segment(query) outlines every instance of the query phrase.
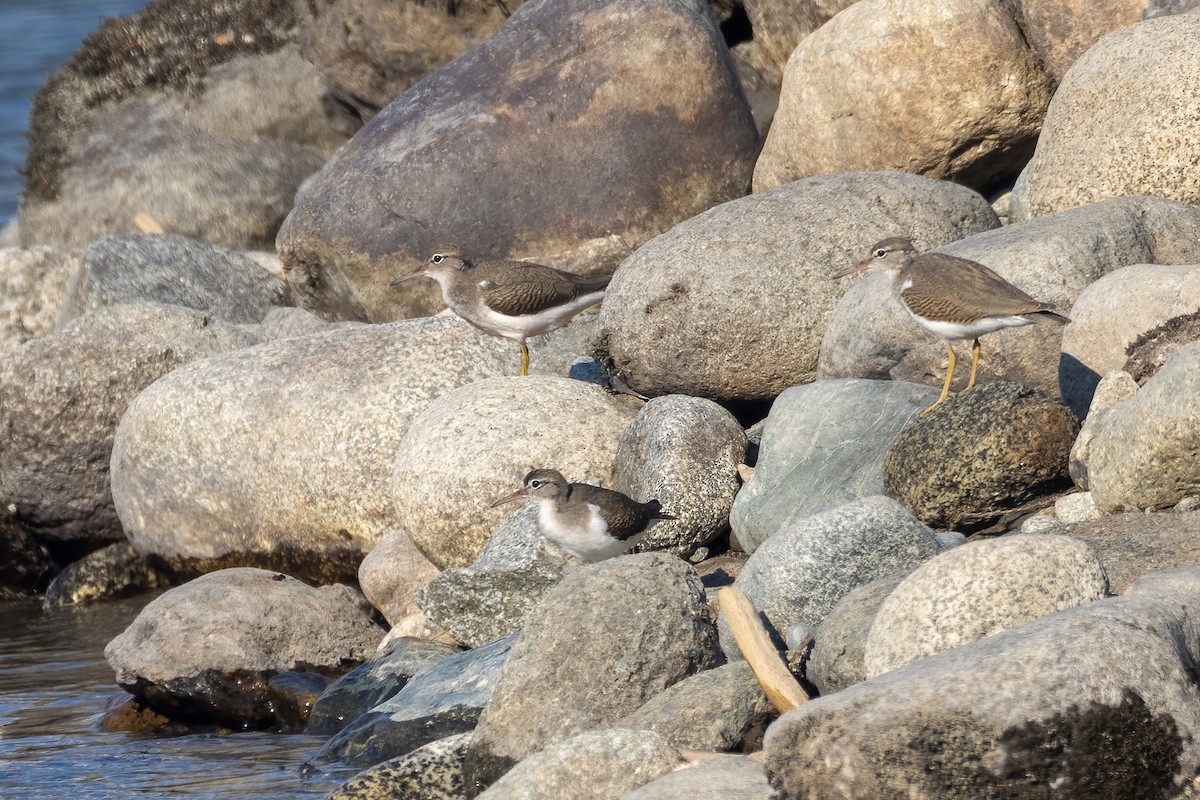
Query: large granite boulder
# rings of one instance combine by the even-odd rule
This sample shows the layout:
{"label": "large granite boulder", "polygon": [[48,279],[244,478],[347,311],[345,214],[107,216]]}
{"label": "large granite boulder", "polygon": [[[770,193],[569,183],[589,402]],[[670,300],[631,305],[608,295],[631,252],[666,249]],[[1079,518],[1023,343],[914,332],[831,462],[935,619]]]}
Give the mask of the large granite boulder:
{"label": "large granite boulder", "polygon": [[1022,32],[1041,60],[1043,67],[1055,83],[1059,82],[1074,62],[1104,35],[1119,28],[1138,22],[1154,4],[1154,0],[1095,0],[1085,5],[1072,0],[1017,0],[1016,6],[1021,16]]}
{"label": "large granite boulder", "polygon": [[742,3],[753,34],[753,42],[758,45],[770,67],[771,76],[780,81],[789,58],[802,40],[843,9],[854,4],[855,0],[746,0]]}
{"label": "large granite boulder", "polygon": [[370,121],[306,186],[279,235],[279,250],[306,307],[379,322],[436,308],[431,284],[416,281],[399,293],[388,290],[388,279],[424,259],[438,242],[457,242],[478,258],[529,257],[574,269],[611,269],[630,248],[711,206],[746,193],[760,140],[711,10],[703,0],[536,0],[524,3],[495,35],[416,84]]}

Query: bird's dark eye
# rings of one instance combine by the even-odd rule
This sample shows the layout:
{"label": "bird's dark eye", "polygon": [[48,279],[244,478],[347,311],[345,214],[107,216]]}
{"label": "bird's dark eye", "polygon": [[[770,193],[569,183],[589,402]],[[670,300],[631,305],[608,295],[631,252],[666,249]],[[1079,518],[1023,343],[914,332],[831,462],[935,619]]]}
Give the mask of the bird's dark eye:
{"label": "bird's dark eye", "polygon": [[886,257],[888,251],[884,248],[880,248],[875,251],[874,255],[878,258],[882,258]]}
{"label": "bird's dark eye", "polygon": [[534,479],[530,483],[531,488],[537,489],[542,485],[542,481]]}
{"label": "bird's dark eye", "polygon": [[440,264],[444,260],[444,256],[441,254],[436,254],[432,256],[432,262],[436,264]]}

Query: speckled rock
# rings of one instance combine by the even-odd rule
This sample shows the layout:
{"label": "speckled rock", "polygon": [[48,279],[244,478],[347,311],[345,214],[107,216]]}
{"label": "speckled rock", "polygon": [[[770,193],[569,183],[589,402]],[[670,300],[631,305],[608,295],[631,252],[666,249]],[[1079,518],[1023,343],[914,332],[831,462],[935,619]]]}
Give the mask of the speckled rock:
{"label": "speckled rock", "polygon": [[482,800],[560,800],[568,797],[580,800],[614,800],[678,766],[684,760],[679,750],[658,734],[643,730],[605,729],[581,733],[553,744],[525,759],[478,796]]}
{"label": "speckled rock", "polygon": [[1022,30],[1030,45],[1040,57],[1042,65],[1054,82],[1058,83],[1073,63],[1102,36],[1116,29],[1138,22],[1153,4],[1155,0],[1102,0],[1083,6],[1072,0],[1018,0]]}
{"label": "speckled rock", "polygon": [[802,41],[788,60],[778,109],[753,176],[756,193],[810,175],[853,170],[899,170],[948,179],[985,191],[1016,175],[1033,150],[1052,91],[1051,82],[1026,39],[1010,5],[1000,0],[954,0],[929,6],[878,0],[859,0]]}
{"label": "speckled rock", "polygon": [[0,505],[15,507],[15,515],[53,550],[61,549],[72,555],[124,538],[110,491],[110,455],[117,426],[131,401],[148,386],[184,363],[252,345],[253,334],[185,308],[142,304],[106,309],[73,323],[56,334],[35,339],[9,354],[0,365],[0,429],[5,433],[5,445],[0,451]]}
{"label": "speckled rock", "polygon": [[639,248],[620,265],[608,289],[600,314],[614,363],[635,390],[649,396],[677,393],[725,400],[766,400],[794,385],[815,380],[821,339],[843,289],[832,277],[839,266],[857,261],[871,244],[886,235],[906,234],[933,247],[998,226],[998,218],[983,198],[964,187],[913,175],[889,172],[828,175],[791,183],[768,192],[726,203],[682,223]]}
{"label": "speckled rock", "polygon": [[397,693],[347,725],[324,745],[316,757],[318,761],[338,760],[356,764],[373,764],[400,756],[432,741],[474,729],[484,705],[492,694],[510,653],[515,637],[509,637],[486,646],[438,660],[422,669]]}
{"label": "speckled rock", "polygon": [[741,756],[723,756],[705,759],[696,765],[670,772],[625,795],[622,800],[772,800],[775,796],[769,784],[762,764],[750,758]]}
{"label": "speckled rock", "polygon": [[467,780],[487,787],[520,760],[574,734],[616,723],[667,687],[720,662],[716,631],[697,573],[680,559],[661,553],[636,554],[591,564],[568,575],[545,596],[531,615],[481,719],[467,761]]}
{"label": "speckled rock", "polygon": [[825,696],[867,679],[864,658],[868,635],[880,607],[889,595],[912,570],[902,569],[858,587],[843,596],[816,629],[814,644],[806,666],[805,677]]}
{"label": "speckled rock", "polygon": [[772,68],[772,73],[778,75],[777,82],[782,79],[782,74],[790,56],[802,40],[843,9],[853,4],[854,0],[744,0],[743,5],[753,33],[753,41],[758,43]]}
{"label": "speckled rock", "polygon": [[1088,469],[1091,453],[1091,444],[1104,413],[1121,402],[1133,396],[1138,389],[1138,385],[1129,373],[1119,370],[1106,374],[1097,385],[1087,412],[1070,453],[1069,470],[1072,479],[1080,489],[1089,489]]}
{"label": "speckled rock", "polygon": [[49,334],[53,329],[53,322],[70,278],[79,268],[78,254],[62,254],[47,246],[22,249],[14,246],[0,248],[0,352],[6,352],[31,339]]}
{"label": "speckled rock", "polygon": [[365,323],[349,322],[331,322],[303,309],[292,307],[274,307],[269,309],[256,330],[259,342],[263,343],[290,337],[360,326]]}
{"label": "speckled rock", "polygon": [[610,486],[618,437],[641,406],[635,399],[611,395],[599,387],[567,379],[533,376],[490,379],[445,392],[416,417],[392,453],[389,497],[394,498],[397,521],[432,562],[440,567],[468,565],[479,556],[488,537],[511,511],[491,508],[490,502],[518,488],[527,472],[537,467],[555,468],[572,481],[591,479]]}
{"label": "speckled rock", "polygon": [[168,587],[173,583],[172,576],[149,561],[127,542],[116,542],[91,553],[69,565],[56,575],[46,590],[43,606],[48,610],[67,606],[78,605],[130,596]]}
{"label": "speckled rock", "polygon": [[1122,594],[1135,581],[1152,573],[1200,565],[1200,511],[1146,514],[1141,512],[1124,513],[1081,522],[1070,527],[1067,532],[1088,544],[1103,564],[1113,593]]}
{"label": "speckled rock", "polygon": [[363,771],[329,794],[324,800],[392,800],[402,796],[408,800],[462,800],[466,795],[462,769],[462,762],[471,733],[461,733],[431,742],[399,757],[382,762]]}
{"label": "speckled rock", "polygon": [[661,521],[650,526],[638,547],[642,550],[666,550],[686,557],[728,529],[729,514],[740,485],[736,467],[744,461],[747,442],[744,431],[732,414],[712,401],[679,395],[651,399],[639,412],[618,439],[613,488],[639,500],[658,499],[665,510],[679,519]]}
{"label": "speckled rock", "polygon": [[768,776],[783,798],[910,796],[933,798],[1044,795],[1052,781],[1060,797],[1170,797],[1200,769],[1200,751],[1191,744],[1200,736],[1200,688],[1190,678],[1200,632],[1190,608],[1200,587],[1200,569],[1150,575],[1130,588],[1126,595],[1053,614],[961,647],[943,652],[805,704],[784,715],[769,728],[765,743]]}
{"label": "speckled rock", "polygon": [[370,619],[364,598],[344,585],[314,588],[287,576],[259,569],[239,568],[210,573],[169,591],[150,602],[132,623],[105,648],[105,657],[116,673],[117,683],[167,717],[251,728],[275,722],[265,685],[272,675],[302,667],[309,671],[335,675],[368,658],[384,632]]}
{"label": "speckled rock", "polygon": [[376,706],[392,697],[405,687],[412,677],[430,665],[456,654],[456,649],[444,644],[412,638],[401,637],[381,646],[371,659],[342,676],[317,699],[309,716],[306,732],[313,735],[330,736],[353,722]]}
{"label": "speckled rock", "polygon": [[1088,464],[1088,481],[1098,508],[1106,513],[1172,506],[1185,496],[1200,493],[1200,459],[1195,458],[1200,445],[1200,341],[1179,348],[1161,369],[1131,397],[1108,410],[1096,423]]}
{"label": "speckled rock", "polygon": [[864,665],[869,678],[933,654],[986,637],[1056,611],[1092,603],[1107,594],[1106,574],[1093,552],[1080,540],[1065,536],[1015,534],[966,544],[934,557],[914,570],[887,596],[875,616],[865,647]]}
{"label": "speckled rock", "polygon": [[1047,111],[1035,153],[1028,166],[1029,211],[1036,216],[1117,196],[1154,195],[1194,204],[1200,201],[1200,146],[1188,131],[1194,123],[1194,94],[1200,90],[1200,17],[1189,14],[1148,19],[1109,34],[1077,59],[1063,79]]}
{"label": "speckled rock", "polygon": [[[820,514],[788,521],[750,556],[733,586],[743,590],[779,636],[794,624],[819,625],[840,599],[854,589],[900,569],[914,567],[942,550],[932,531],[892,499],[881,496],[870,496]],[[742,657],[722,616],[721,623],[721,644],[728,658]]]}
{"label": "speckled rock", "polygon": [[416,547],[403,530],[395,530],[383,536],[379,543],[365,556],[358,569],[358,580],[364,594],[374,607],[382,613],[389,624],[393,625],[401,619],[419,610],[414,598],[416,591],[437,577],[440,571]]}
{"label": "speckled rock", "polygon": [[1066,525],[1092,520],[1103,516],[1096,507],[1094,498],[1089,491],[1068,494],[1058,498],[1055,502],[1053,510],[1054,517],[1060,522]]}
{"label": "speckled rock", "polygon": [[883,491],[883,460],[889,446],[903,427],[938,396],[934,389],[904,382],[848,379],[821,381],[788,389],[775,400],[763,431],[754,473],[737,494],[730,521],[738,542],[748,553],[753,551],[787,519],[819,513]]}
{"label": "speckled rock", "polygon": [[130,302],[146,302],[190,308],[233,323],[259,323],[271,307],[286,305],[286,284],[245,256],[177,235],[127,235],[106,237],[90,244],[83,252],[81,267],[72,278],[55,321],[58,327],[100,308]]}
{"label": "speckled rock", "polygon": [[1079,422],[1064,405],[1043,394],[1012,383],[992,383],[954,396],[900,432],[884,461],[884,491],[933,528],[980,529],[1040,497],[1070,485],[1067,465],[1070,449],[1079,431]]}

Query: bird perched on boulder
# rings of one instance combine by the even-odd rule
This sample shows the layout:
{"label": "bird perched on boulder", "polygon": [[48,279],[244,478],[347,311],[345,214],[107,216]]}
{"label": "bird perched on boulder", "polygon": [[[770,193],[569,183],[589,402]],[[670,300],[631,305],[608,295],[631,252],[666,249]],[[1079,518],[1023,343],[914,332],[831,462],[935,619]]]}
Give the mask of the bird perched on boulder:
{"label": "bird perched on boulder", "polygon": [[421,267],[393,281],[392,287],[419,276],[431,277],[438,282],[445,304],[457,315],[484,332],[519,343],[521,356],[521,376],[528,375],[529,355],[526,341],[529,337],[546,333],[566,325],[575,315],[602,300],[612,275],[581,276],[539,264],[520,261],[487,261],[476,263],[460,248],[446,245],[433,253]]}
{"label": "bird perched on boulder", "polygon": [[522,488],[493,502],[493,508],[518,499],[532,499],[538,502],[538,526],[540,533],[583,561],[596,562],[622,554],[636,545],[652,521],[677,518],[663,512],[659,501],[638,502],[620,492],[581,483],[569,483],[561,473],[551,469],[535,469],[525,476]]}

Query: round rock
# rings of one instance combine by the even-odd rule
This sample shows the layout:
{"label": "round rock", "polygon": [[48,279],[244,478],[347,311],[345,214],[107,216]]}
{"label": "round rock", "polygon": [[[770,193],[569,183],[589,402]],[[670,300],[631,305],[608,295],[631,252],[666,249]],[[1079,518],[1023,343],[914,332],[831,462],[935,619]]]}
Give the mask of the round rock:
{"label": "round rock", "polygon": [[438,576],[440,570],[424,556],[402,529],[386,534],[362,561],[358,569],[359,584],[368,601],[384,615],[390,625],[394,625],[405,617],[419,610],[414,598],[415,592]]}

